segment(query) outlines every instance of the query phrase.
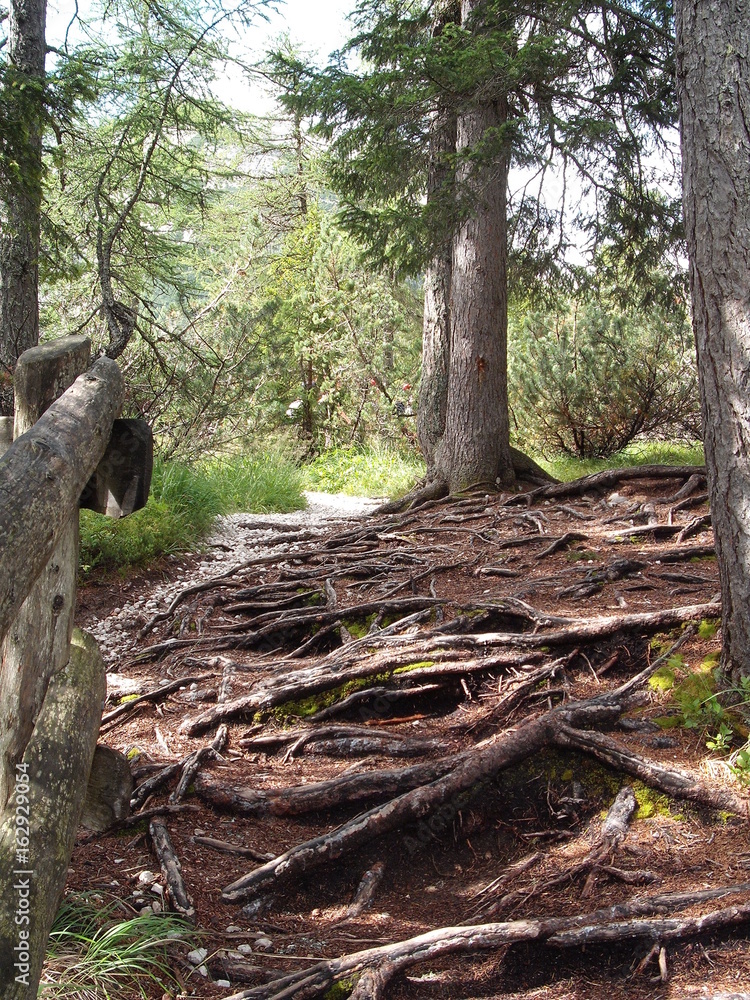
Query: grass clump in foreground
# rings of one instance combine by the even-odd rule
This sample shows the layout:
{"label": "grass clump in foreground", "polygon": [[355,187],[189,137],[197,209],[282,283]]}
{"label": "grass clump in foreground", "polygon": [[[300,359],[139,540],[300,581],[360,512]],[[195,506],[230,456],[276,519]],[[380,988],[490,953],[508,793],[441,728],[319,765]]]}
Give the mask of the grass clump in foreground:
{"label": "grass clump in foreground", "polygon": [[103,907],[100,895],[75,894],[65,899],[53,923],[38,996],[43,1000],[74,997],[79,1000],[152,996],[154,986],[163,992],[178,985],[170,970],[170,952],[177,944],[194,946],[194,931],[183,920],[172,914],[147,914],[122,919],[119,900]]}
{"label": "grass clump in foreground", "polygon": [[161,555],[194,548],[219,515],[241,511],[258,513],[291,511],[305,507],[300,471],[290,458],[276,454],[211,461],[194,467],[180,463],[156,461],[149,500],[144,509],[118,521],[89,511],[81,511],[80,522],[81,531],[80,564],[84,576],[94,568],[117,569],[148,563]]}
{"label": "grass clump in foreground", "polygon": [[687,442],[651,441],[633,443],[621,451],[609,457],[597,459],[582,459],[569,455],[561,455],[550,458],[534,456],[535,460],[552,475],[563,482],[571,481],[581,477],[614,468],[647,465],[702,465],[705,459],[701,442],[685,443]]}
{"label": "grass clump in foreground", "polygon": [[309,490],[358,496],[398,498],[408,492],[425,473],[425,466],[422,458],[412,451],[400,450],[382,443],[367,446],[335,448],[323,453],[302,469],[305,486]]}

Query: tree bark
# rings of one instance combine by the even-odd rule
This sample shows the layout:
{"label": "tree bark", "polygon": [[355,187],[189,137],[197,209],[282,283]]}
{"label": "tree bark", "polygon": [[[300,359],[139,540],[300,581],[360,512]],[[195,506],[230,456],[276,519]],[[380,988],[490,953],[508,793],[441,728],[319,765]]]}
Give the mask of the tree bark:
{"label": "tree bark", "polygon": [[[449,242],[436,252],[426,271],[424,285],[422,367],[418,402],[417,423],[418,440],[427,464],[427,479],[433,478],[435,451],[444,433],[447,402],[450,355],[450,298],[452,259],[452,248]],[[450,161],[456,150],[456,116],[446,101],[439,101],[430,135],[429,163],[427,183],[427,207],[439,216],[443,207],[453,199],[454,168]],[[459,15],[458,4],[450,0],[437,12],[433,26],[433,35],[440,35],[447,24],[456,22]]]}
{"label": "tree bark", "polygon": [[[457,187],[471,202],[471,214],[460,225],[454,235],[451,282],[451,343],[445,433],[436,455],[436,471],[454,493],[479,483],[494,486],[498,477],[504,487],[513,485],[515,478],[510,452],[507,383],[507,187],[511,149],[509,140],[501,141],[498,155],[476,166],[469,153],[489,142],[496,143],[508,116],[506,97],[493,95],[488,99],[480,95],[459,114],[457,128]],[[480,0],[461,0],[461,27],[476,31],[482,25],[477,16]]]}
{"label": "tree bark", "polygon": [[39,333],[38,286],[38,262],[40,238],[42,158],[42,91],[45,75],[46,40],[46,0],[12,0],[9,6],[8,60],[3,97],[8,119],[18,122],[8,160],[15,160],[15,173],[4,178],[0,211],[0,414],[13,414],[12,376],[17,359],[25,350],[36,345]]}
{"label": "tree bark", "polygon": [[724,668],[736,679],[750,675],[750,405],[748,356],[750,352],[750,137],[747,126],[750,115],[750,13],[746,5],[720,0],[680,0],[675,4],[677,73],[682,135],[683,198],[689,259],[694,329],[697,347],[706,458],[722,593],[722,652]]}

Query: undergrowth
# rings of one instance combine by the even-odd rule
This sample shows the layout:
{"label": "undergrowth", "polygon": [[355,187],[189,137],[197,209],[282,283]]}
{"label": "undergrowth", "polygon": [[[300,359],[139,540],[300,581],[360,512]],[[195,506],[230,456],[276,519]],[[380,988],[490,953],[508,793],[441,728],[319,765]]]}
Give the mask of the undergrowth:
{"label": "undergrowth", "polygon": [[570,481],[588,475],[614,468],[645,465],[702,465],[704,461],[702,445],[698,442],[692,443],[665,441],[652,441],[648,442],[635,442],[611,457],[600,459],[579,459],[572,456],[562,455],[550,459],[534,456],[536,461],[552,475],[562,481]]}
{"label": "undergrowth", "polygon": [[396,498],[408,492],[425,473],[425,467],[421,458],[412,451],[400,450],[380,443],[367,446],[337,448],[325,452],[303,468],[305,487],[310,490],[358,496]]}
{"label": "undergrowth", "polygon": [[145,508],[123,519],[115,520],[86,510],[81,511],[80,522],[81,533],[80,562],[81,574],[84,578],[93,568],[117,569],[146,564],[161,555],[195,548],[218,516],[239,511],[261,513],[272,511],[283,512],[304,508],[301,472],[290,459],[282,455],[261,456],[217,460],[194,466],[156,461],[149,500]]}
{"label": "undergrowth", "polygon": [[173,914],[163,913],[123,917],[119,901],[104,905],[101,896],[94,894],[73,894],[66,898],[56,916],[50,936],[39,992],[41,1000],[72,998],[76,1000],[93,1000],[150,996],[155,988],[171,994],[178,984],[170,969],[170,952],[178,944],[194,946],[195,932],[182,920]]}

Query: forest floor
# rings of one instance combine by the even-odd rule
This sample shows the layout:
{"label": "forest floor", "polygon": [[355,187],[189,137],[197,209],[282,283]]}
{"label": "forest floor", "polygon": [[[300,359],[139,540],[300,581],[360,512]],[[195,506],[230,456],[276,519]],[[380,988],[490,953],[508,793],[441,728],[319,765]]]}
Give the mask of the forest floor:
{"label": "forest floor", "polygon": [[[79,592],[78,623],[104,639],[110,690],[100,741],[129,755],[136,784],[155,778],[151,792],[136,791],[137,810],[160,811],[185,884],[168,880],[154,852],[159,830],[142,819],[101,835],[79,831],[67,888],[112,894],[137,911],[163,898],[193,912],[207,955],[201,969],[177,953],[174,968],[186,995],[200,997],[380,997],[396,1000],[495,998],[750,998],[750,850],[747,794],[726,761],[705,748],[722,723],[742,733],[742,723],[711,697],[718,652],[718,579],[703,479],[687,470],[602,473],[570,486],[432,502],[412,512],[328,521],[246,515],[234,518],[208,554],[173,559],[126,579],[99,579]],[[169,804],[187,757],[214,744],[188,773],[185,799]],[[254,550],[236,558],[239,535]]]}

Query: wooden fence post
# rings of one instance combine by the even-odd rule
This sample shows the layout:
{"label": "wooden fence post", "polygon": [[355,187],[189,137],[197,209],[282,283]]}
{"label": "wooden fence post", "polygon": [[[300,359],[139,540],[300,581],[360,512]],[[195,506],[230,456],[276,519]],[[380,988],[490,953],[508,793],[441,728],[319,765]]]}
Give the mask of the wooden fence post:
{"label": "wooden fence post", "polygon": [[[29,740],[52,676],[67,665],[73,626],[78,556],[78,507],[70,510],[66,527],[60,536],[57,546],[27,597],[2,645],[0,672],[0,738],[2,749],[0,764],[0,808],[4,807],[13,784],[15,765],[20,759]],[[15,404],[14,440],[29,431],[51,404],[63,394],[88,367],[91,342],[84,336],[65,338],[25,351],[18,360],[14,378]]]}
{"label": "wooden fence post", "polygon": [[39,412],[75,378],[75,368],[87,364],[88,344],[80,337],[27,352],[19,361],[17,431],[32,423],[0,458],[0,638],[5,637],[0,678],[0,877],[0,992],[1,1000],[35,1000],[50,928],[61,897],[99,729],[106,684],[104,666],[94,640],[76,632],[70,645],[77,565],[78,499],[104,453],[124,397],[123,379],[115,362],[102,357],[32,424]]}

